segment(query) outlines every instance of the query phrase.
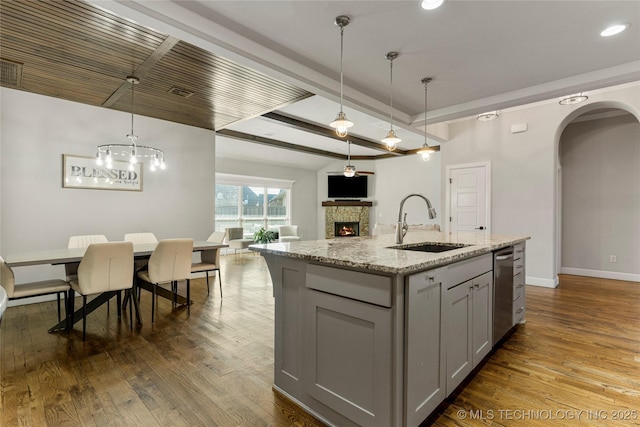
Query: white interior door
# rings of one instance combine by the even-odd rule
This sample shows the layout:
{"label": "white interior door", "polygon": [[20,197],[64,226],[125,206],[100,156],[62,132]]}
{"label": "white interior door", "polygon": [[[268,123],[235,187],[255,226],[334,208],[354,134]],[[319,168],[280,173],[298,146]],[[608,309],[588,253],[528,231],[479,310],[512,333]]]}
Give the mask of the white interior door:
{"label": "white interior door", "polygon": [[489,210],[490,204],[490,164],[486,163],[466,165],[453,165],[448,167],[448,185],[447,189],[449,213],[448,229],[450,233],[465,232],[488,232],[490,227],[490,214]]}

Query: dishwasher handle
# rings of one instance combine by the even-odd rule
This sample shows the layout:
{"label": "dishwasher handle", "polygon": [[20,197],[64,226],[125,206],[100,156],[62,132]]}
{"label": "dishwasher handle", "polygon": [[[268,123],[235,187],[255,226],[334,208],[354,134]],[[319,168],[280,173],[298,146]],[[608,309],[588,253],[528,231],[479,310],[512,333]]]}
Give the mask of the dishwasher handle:
{"label": "dishwasher handle", "polygon": [[496,256],[495,259],[497,261],[501,261],[514,258],[512,253],[508,253],[510,254]]}

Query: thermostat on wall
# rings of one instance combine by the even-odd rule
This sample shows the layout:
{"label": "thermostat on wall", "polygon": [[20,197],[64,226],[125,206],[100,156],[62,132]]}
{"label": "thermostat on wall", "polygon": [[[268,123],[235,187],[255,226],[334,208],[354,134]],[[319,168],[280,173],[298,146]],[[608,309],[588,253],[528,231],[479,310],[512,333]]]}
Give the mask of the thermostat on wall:
{"label": "thermostat on wall", "polygon": [[527,123],[521,123],[519,124],[514,124],[513,126],[512,124],[510,129],[512,134],[525,132],[528,130],[528,126]]}

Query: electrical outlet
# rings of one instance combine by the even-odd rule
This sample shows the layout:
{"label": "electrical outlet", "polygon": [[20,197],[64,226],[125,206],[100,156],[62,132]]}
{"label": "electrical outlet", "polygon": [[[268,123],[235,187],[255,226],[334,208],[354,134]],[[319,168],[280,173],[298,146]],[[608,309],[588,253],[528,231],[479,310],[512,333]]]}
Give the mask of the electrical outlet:
{"label": "electrical outlet", "polygon": [[610,255],[610,263],[615,263],[617,262],[617,258],[616,255]]}

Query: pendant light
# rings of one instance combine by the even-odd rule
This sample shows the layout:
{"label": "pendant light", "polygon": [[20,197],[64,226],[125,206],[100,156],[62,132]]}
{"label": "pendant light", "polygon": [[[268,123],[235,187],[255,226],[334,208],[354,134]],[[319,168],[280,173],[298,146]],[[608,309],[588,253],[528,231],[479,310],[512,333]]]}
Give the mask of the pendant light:
{"label": "pendant light", "polygon": [[425,104],[424,125],[424,143],[420,150],[416,153],[421,155],[423,161],[427,161],[430,159],[430,155],[435,152],[435,151],[428,146],[427,141],[427,101],[428,85],[433,79],[429,77],[425,77],[420,81],[424,84],[425,92],[425,99],[424,106]]}
{"label": "pendant light", "polygon": [[330,123],[331,127],[336,129],[336,134],[340,137],[346,137],[348,133],[348,128],[353,127],[353,122],[349,121],[343,111],[343,49],[344,27],[350,23],[350,17],[341,14],[340,16],[336,17],[334,23],[340,27],[340,35],[341,39],[340,46],[340,111],[334,121]]}
{"label": "pendant light", "polygon": [[386,137],[381,140],[382,142],[386,144],[388,150],[393,151],[396,149],[397,145],[402,140],[398,137],[397,137],[393,129],[393,94],[392,90],[393,80],[393,61],[400,55],[396,52],[388,52],[385,56],[390,63],[390,129]]}
{"label": "pendant light", "polygon": [[134,89],[135,85],[139,84],[139,78],[132,76],[127,76],[126,79],[131,85],[131,132],[125,136],[130,140],[130,144],[105,144],[97,147],[96,160],[97,165],[105,164],[107,169],[113,169],[113,164],[114,156],[122,157],[128,160],[129,164],[128,169],[133,171],[135,166],[140,160],[149,159],[149,166],[151,171],[155,171],[156,168],[165,169],[164,154],[162,150],[152,147],[137,144],[137,135],[134,134]]}
{"label": "pendant light", "polygon": [[355,166],[351,165],[350,152],[350,144],[351,144],[350,140],[347,140],[348,146],[348,164],[344,167],[343,171],[343,175],[346,177],[351,177],[355,176],[356,172],[356,170]]}

